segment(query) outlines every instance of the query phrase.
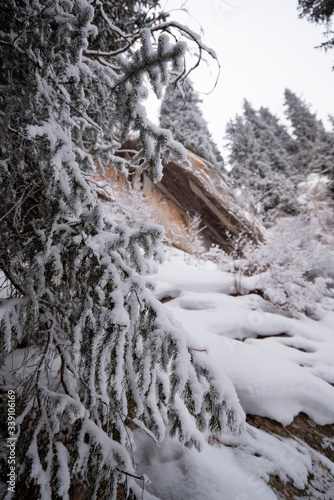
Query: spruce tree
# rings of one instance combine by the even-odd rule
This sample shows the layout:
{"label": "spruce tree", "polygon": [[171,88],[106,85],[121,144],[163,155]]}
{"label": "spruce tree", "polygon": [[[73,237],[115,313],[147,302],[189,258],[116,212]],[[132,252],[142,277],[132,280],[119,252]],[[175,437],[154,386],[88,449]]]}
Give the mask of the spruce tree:
{"label": "spruce tree", "polygon": [[265,225],[271,225],[276,217],[282,213],[291,214],[298,212],[294,183],[290,178],[293,174],[294,144],[286,129],[272,113],[266,108],[261,108],[257,112],[248,101],[244,101],[243,116],[238,116],[227,124],[226,134],[230,151],[229,162],[233,168],[230,175],[235,185],[244,191],[244,197],[247,201],[248,208],[253,215],[262,215]]}
{"label": "spruce tree", "polygon": [[223,159],[211,135],[201,109],[201,99],[188,81],[185,89],[181,93],[176,85],[171,84],[167,87],[164,100],[163,100],[160,111],[160,126],[168,129],[172,132],[174,137],[188,149],[221,169],[222,169],[224,164]]}
{"label": "spruce tree", "polygon": [[[3,291],[8,293],[0,301],[0,349],[1,375],[5,386],[16,393],[17,480],[15,493],[18,498],[137,498],[142,494],[134,478],[135,470],[132,454],[132,429],[139,426],[160,444],[169,422],[171,431],[185,444],[199,446],[200,432],[208,427],[214,432],[220,432],[225,424],[236,431],[242,419],[240,408],[229,401],[203,353],[193,348],[191,341],[153,296],[152,286],[145,275],[152,272],[154,260],[160,260],[161,228],[148,224],[135,229],[116,223],[96,197],[94,172],[109,163],[126,169],[117,152],[130,131],[137,134],[141,149],[133,160],[139,168],[148,171],[155,182],[162,176],[161,157],[167,161],[171,154],[184,158],[184,150],[167,131],[154,126],[147,119],[142,101],[146,96],[145,75],[159,98],[172,72],[182,79],[186,46],[167,34],[170,29],[187,30],[170,22],[153,22],[135,21],[138,9],[151,6],[152,2],[126,2],[134,16],[118,25],[118,15],[107,9],[117,3],[83,0],[13,0],[1,8],[1,71],[0,242],[0,268],[4,278]],[[2,461],[2,471],[6,474],[6,464]],[[104,51],[104,41],[110,42]]]}
{"label": "spruce tree", "polygon": [[316,144],[320,141],[324,134],[325,130],[321,121],[317,119],[315,114],[311,113],[309,107],[305,102],[289,89],[285,89],[284,95],[285,99],[284,104],[286,108],[285,113],[287,118],[291,124],[294,138],[299,154],[299,162],[298,171],[301,173],[309,171],[313,169],[312,165],[317,154],[315,148]]}
{"label": "spruce tree", "polygon": [[320,48],[327,50],[334,47],[334,33],[332,29],[332,20],[334,12],[334,4],[332,0],[298,0],[298,8],[300,12],[300,17],[306,17],[310,21],[318,24],[322,24],[326,26],[326,32],[325,34],[329,39],[321,44]]}
{"label": "spruce tree", "polygon": [[326,144],[324,148],[324,152],[323,159],[320,166],[322,172],[327,175],[330,181],[329,186],[331,197],[333,197],[334,193],[334,131],[327,131],[326,136]]}
{"label": "spruce tree", "polygon": [[326,130],[321,120],[317,119],[316,114],[311,112],[308,104],[289,89],[285,89],[285,97],[286,115],[291,124],[296,151],[295,158],[296,172],[302,179],[312,172],[324,173],[332,177],[333,175],[334,154],[333,139],[333,133]]}

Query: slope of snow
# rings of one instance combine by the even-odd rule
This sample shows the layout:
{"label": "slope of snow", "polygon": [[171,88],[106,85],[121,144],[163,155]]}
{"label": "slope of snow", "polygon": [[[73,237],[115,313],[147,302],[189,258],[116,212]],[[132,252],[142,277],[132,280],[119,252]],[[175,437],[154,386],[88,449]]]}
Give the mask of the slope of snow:
{"label": "slope of snow", "polygon": [[320,425],[330,424],[334,422],[334,387],[329,384],[334,384],[334,312],[328,312],[318,322],[305,317],[298,319],[286,317],[265,311],[265,301],[260,297],[253,294],[235,297],[227,294],[234,292],[234,276],[229,273],[222,272],[210,262],[208,269],[186,264],[182,253],[174,252],[168,261],[161,266],[157,278],[157,298],[174,297],[166,305],[196,341],[208,349],[212,363],[222,368],[234,384],[241,403],[246,412],[272,418],[287,426],[299,412],[303,412]]}
{"label": "slope of snow", "polygon": [[[334,423],[334,348],[334,313],[328,311],[318,322],[307,318],[295,319],[268,312],[265,301],[257,295],[231,296],[235,290],[235,276],[222,272],[212,263],[200,264],[179,251],[169,250],[166,262],[161,266],[155,279],[157,283],[156,294],[196,341],[206,349],[211,364],[224,371],[233,383],[245,413],[269,417],[287,426],[302,411],[320,425]],[[334,464],[301,441],[272,435],[247,424],[240,436],[224,435],[218,438],[206,433],[203,451],[187,450],[174,439],[167,437],[159,448],[138,429],[137,434],[137,459],[141,472],[151,477],[150,493],[163,500],[201,500],[205,498],[212,500],[268,500],[278,498],[267,484],[270,476],[277,476],[283,482],[289,481],[297,488],[307,491],[309,474],[321,479],[322,493],[312,490],[311,498],[334,499],[333,482]]]}
{"label": "slope of snow", "polygon": [[[147,474],[152,482],[149,491],[158,498],[162,500],[273,500],[277,498],[267,483],[270,475],[276,475],[284,482],[288,481],[301,490],[307,487],[308,475],[314,473],[314,459],[317,458],[323,468],[327,467],[330,474],[334,475],[334,465],[329,460],[312,450],[306,445],[287,439],[267,434],[263,431],[247,425],[241,436],[224,436],[220,441],[212,436],[207,436],[207,442],[200,454],[195,449],[187,450],[176,439],[166,438],[160,448],[138,431],[136,440],[137,446],[136,458],[139,465],[138,472]],[[321,484],[325,492],[317,496],[313,490],[311,498],[318,498],[324,500],[333,500],[333,484],[326,485],[326,474]]]}

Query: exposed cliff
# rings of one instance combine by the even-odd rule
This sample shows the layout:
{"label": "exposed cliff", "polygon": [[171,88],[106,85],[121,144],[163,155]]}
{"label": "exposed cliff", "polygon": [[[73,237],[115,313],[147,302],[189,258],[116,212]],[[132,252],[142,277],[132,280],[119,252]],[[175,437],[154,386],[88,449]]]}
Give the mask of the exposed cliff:
{"label": "exposed cliff", "polygon": [[[229,253],[233,250],[236,239],[243,237],[257,242],[263,239],[258,226],[250,221],[237,203],[221,172],[211,164],[200,157],[189,151],[187,161],[181,162],[174,159],[168,163],[164,165],[164,174],[161,182],[154,184],[146,173],[132,172],[127,181],[124,176],[112,168],[106,169],[106,176],[112,184],[114,190],[119,191],[133,189],[137,192],[141,190],[147,202],[153,209],[158,221],[164,226],[168,237],[176,246],[189,252],[193,251],[186,232],[193,217],[198,216],[201,221],[200,228],[202,228],[201,234],[204,244],[209,248],[213,243]],[[124,151],[123,156],[131,161],[132,152],[136,149],[134,141],[129,139],[124,145]]]}

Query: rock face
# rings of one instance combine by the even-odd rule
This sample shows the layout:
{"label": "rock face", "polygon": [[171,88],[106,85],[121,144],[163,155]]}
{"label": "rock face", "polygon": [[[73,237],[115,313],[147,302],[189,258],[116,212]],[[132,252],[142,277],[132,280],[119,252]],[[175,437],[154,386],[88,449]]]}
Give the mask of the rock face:
{"label": "rock face", "polygon": [[199,157],[189,152],[187,165],[174,161],[164,166],[164,175],[162,181],[152,188],[161,192],[166,199],[170,200],[185,219],[187,214],[191,216],[200,215],[203,229],[203,235],[208,245],[216,244],[229,253],[233,248],[233,240],[242,235],[257,242],[261,237],[259,229],[250,223],[236,203],[230,190],[225,183],[223,175],[213,166]]}
{"label": "rock face", "polygon": [[299,489],[290,482],[283,482],[278,476],[274,475],[270,476],[268,483],[276,495],[278,499],[288,500],[292,500],[300,498],[305,499],[317,499],[332,500],[334,497],[334,478],[329,467],[330,463],[334,461],[334,424],[321,426],[312,421],[306,414],[300,413],[289,426],[284,427],[279,423],[265,417],[251,415],[247,415],[247,423],[272,435],[290,439],[297,445],[307,446],[312,459],[313,471],[308,477],[306,486],[303,490]]}
{"label": "rock face", "polygon": [[[147,202],[153,209],[157,219],[165,228],[169,240],[178,247],[188,252],[193,251],[189,235],[189,228],[194,217],[200,218],[201,238],[208,249],[213,243],[229,253],[235,248],[235,240],[243,237],[257,242],[262,240],[260,229],[248,219],[236,202],[231,191],[226,184],[223,174],[211,164],[189,151],[187,161],[182,163],[174,159],[164,166],[164,174],[161,182],[154,184],[146,173],[133,172],[130,177],[131,189],[142,192]],[[109,169],[105,174],[113,184],[113,189],[129,189],[129,184],[122,175]],[[124,145],[123,150],[131,151],[136,149],[135,143],[129,139]],[[131,160],[131,153],[127,152],[122,156]]]}

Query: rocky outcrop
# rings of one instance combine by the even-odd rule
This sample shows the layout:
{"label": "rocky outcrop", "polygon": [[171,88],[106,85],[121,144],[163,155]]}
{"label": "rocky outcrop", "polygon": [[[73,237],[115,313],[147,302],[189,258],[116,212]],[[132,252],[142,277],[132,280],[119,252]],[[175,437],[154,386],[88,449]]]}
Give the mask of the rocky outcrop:
{"label": "rocky outcrop", "polygon": [[[295,418],[291,424],[286,427],[275,421],[265,417],[251,415],[247,415],[247,422],[251,425],[269,434],[283,438],[288,438],[293,441],[296,445],[302,445],[307,446],[312,459],[312,471],[307,479],[307,483],[303,491],[290,482],[283,482],[276,474],[269,477],[269,485],[275,493],[278,499],[291,500],[300,498],[307,499],[322,499],[330,500],[334,498],[334,478],[326,463],[327,458],[332,464],[334,461],[334,424],[321,426],[317,424],[304,413],[300,413]],[[325,456],[325,460],[321,459]]]}
{"label": "rocky outcrop", "polygon": [[[168,238],[178,247],[188,252],[192,251],[188,230],[193,217],[199,217],[202,240],[208,249],[213,243],[229,253],[235,248],[235,240],[243,238],[257,242],[262,240],[261,232],[257,225],[249,220],[237,203],[221,172],[211,164],[189,151],[186,163],[175,159],[164,165],[163,177],[160,183],[154,184],[146,173],[131,172],[130,180],[132,189],[142,191],[148,204],[153,208],[158,220],[165,228]],[[106,174],[115,189],[129,189],[129,183],[122,174],[109,169]],[[131,161],[131,150],[136,150],[136,145],[132,140],[128,140],[122,149],[127,151],[121,155]]]}

